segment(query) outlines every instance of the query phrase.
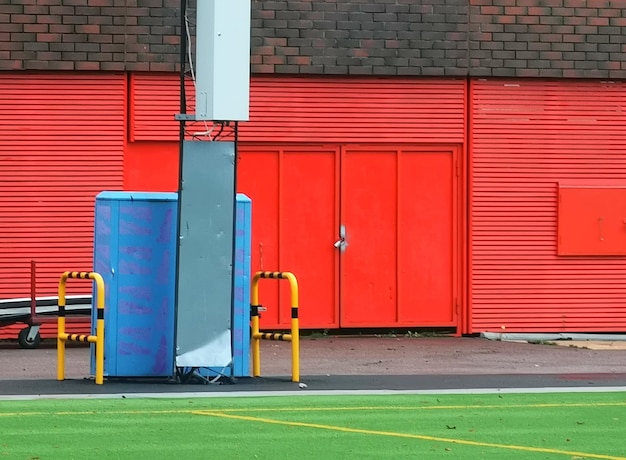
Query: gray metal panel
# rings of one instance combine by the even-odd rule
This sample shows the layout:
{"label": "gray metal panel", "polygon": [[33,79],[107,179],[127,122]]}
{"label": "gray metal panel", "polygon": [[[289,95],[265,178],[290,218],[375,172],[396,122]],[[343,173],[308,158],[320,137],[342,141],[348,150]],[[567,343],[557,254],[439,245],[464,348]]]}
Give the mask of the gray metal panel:
{"label": "gray metal panel", "polygon": [[177,307],[176,366],[181,367],[221,367],[230,364],[232,357],[230,330],[231,319],[234,215],[235,145],[230,142],[204,142],[188,141],[183,144],[182,176],[183,181],[179,199],[180,208]]}

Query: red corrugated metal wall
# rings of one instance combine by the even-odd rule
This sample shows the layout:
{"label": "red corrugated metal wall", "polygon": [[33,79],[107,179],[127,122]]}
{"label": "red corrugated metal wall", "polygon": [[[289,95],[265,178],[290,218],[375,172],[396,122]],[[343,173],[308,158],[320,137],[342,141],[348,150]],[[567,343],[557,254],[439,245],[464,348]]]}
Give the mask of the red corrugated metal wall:
{"label": "red corrugated metal wall", "polygon": [[[239,190],[253,199],[253,270],[292,270],[297,272],[302,289],[302,327],[327,328],[340,327],[338,296],[339,275],[337,250],[332,246],[340,234],[335,210],[340,201],[341,162],[337,152],[349,145],[352,151],[373,149],[385,157],[384,161],[396,161],[397,151],[411,152],[411,145],[420,145],[419,152],[428,151],[431,146],[445,145],[447,154],[442,154],[446,165],[441,182],[448,185],[447,195],[459,192],[456,174],[454,189],[449,183],[454,170],[461,171],[462,158],[454,167],[450,154],[465,142],[466,83],[463,79],[369,78],[253,76],[251,80],[251,102],[250,121],[240,123]],[[154,178],[168,173],[173,184],[175,170],[164,171],[159,162],[132,161],[136,147],[145,144],[144,158],[157,153],[157,143],[172,156],[177,155],[178,124],[172,116],[179,111],[177,99],[178,76],[170,74],[154,75],[136,74],[131,77],[131,135],[126,162],[142,166],[142,173],[126,176],[130,183],[152,190]],[[425,324],[447,326],[455,324],[456,312],[442,318],[432,314],[418,313],[413,301],[400,306],[395,302],[384,326]],[[262,301],[273,309],[264,315],[264,327],[288,327],[288,293],[277,285],[263,285]],[[403,212],[410,213],[419,208],[417,201],[430,199],[427,193],[417,196],[408,184],[415,178],[403,176],[404,181],[400,191]],[[375,196],[385,187],[395,188],[396,174],[382,178],[372,169],[371,180],[361,186],[365,196]],[[458,210],[461,198],[455,195],[454,204],[446,202],[444,213]],[[450,272],[451,279],[439,282],[443,286],[453,285],[456,294],[458,278]],[[409,286],[414,272],[401,265],[405,278],[403,285]],[[457,239],[462,220],[455,214],[451,219],[458,228],[450,231]],[[426,232],[419,235],[408,233],[403,237],[409,248],[411,238],[425,238]],[[354,208],[366,215],[368,199]],[[371,325],[362,312],[355,323]],[[395,217],[388,230],[395,233],[397,224]],[[446,307],[448,313],[458,306],[450,301]],[[386,268],[395,275],[398,263]],[[413,155],[406,155],[408,164],[413,164]],[[314,224],[306,231],[307,223],[313,219]],[[276,310],[277,305],[286,306],[287,310]],[[445,261],[459,265],[455,249],[455,261]],[[386,146],[377,150],[373,144]]]}
{"label": "red corrugated metal wall", "polygon": [[471,82],[470,107],[470,238],[471,242],[470,301],[470,332],[493,331],[519,332],[524,331],[622,331],[626,329],[626,257],[570,257],[557,255],[557,201],[559,181],[581,180],[590,185],[599,184],[608,179],[626,182],[626,82],[543,81],[518,79],[490,81],[476,80]]}
{"label": "red corrugated metal wall", "polygon": [[396,143],[463,143],[465,130],[464,112],[465,102],[465,81],[460,79],[372,78],[349,78],[255,77],[251,83],[251,121],[241,125],[241,141],[285,142]]}
{"label": "red corrugated metal wall", "polygon": [[[284,142],[323,142],[446,143],[463,143],[465,131],[464,111],[465,105],[465,79],[366,78],[253,76],[251,80],[250,103],[250,121],[240,123],[240,142]],[[131,78],[131,141],[178,141],[178,124],[172,116],[179,112],[178,91],[178,76],[173,74],[134,74]],[[193,95],[193,86],[187,86],[188,96]],[[194,101],[189,98],[190,106],[192,111]]]}
{"label": "red corrugated metal wall", "polygon": [[[123,180],[123,156],[125,137],[126,75],[48,74],[26,74],[13,72],[0,75],[0,177],[0,256],[0,298],[28,297],[30,292],[30,260],[37,260],[37,295],[56,295],[59,275],[66,270],[90,270],[92,266],[93,216],[95,195],[100,191],[121,189]],[[69,287],[68,294],[91,292],[88,284],[78,283]],[[15,331],[2,328],[1,335],[15,337]]]}

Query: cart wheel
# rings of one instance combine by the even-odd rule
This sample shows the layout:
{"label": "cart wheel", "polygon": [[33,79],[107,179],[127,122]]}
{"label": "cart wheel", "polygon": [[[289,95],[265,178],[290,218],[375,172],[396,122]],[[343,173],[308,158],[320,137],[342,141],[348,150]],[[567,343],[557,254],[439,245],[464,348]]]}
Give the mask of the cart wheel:
{"label": "cart wheel", "polygon": [[41,339],[39,332],[38,331],[33,339],[29,340],[28,337],[31,328],[30,326],[21,330],[18,335],[18,343],[21,348],[28,349],[35,349],[40,345]]}

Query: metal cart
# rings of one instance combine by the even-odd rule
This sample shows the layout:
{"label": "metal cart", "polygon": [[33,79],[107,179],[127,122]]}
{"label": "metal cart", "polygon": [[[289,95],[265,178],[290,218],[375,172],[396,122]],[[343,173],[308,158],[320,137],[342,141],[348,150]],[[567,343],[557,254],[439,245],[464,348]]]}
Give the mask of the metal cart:
{"label": "metal cart", "polygon": [[[23,298],[0,300],[0,328],[20,323],[26,325],[18,334],[17,340],[20,347],[33,349],[38,347],[41,341],[41,337],[39,331],[42,324],[57,322],[58,302],[58,296],[36,297],[36,260],[31,262],[30,298]],[[66,322],[84,322],[90,319],[92,304],[91,294],[81,296],[68,296],[66,311],[67,315]]]}

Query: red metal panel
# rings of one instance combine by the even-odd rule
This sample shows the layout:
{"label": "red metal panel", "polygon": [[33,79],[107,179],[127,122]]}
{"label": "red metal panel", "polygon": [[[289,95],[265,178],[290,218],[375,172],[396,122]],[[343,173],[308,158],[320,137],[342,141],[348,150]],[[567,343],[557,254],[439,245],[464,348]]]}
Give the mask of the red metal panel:
{"label": "red metal panel", "polygon": [[[338,148],[332,148],[298,146],[281,149],[246,146],[240,148],[238,170],[238,190],[251,198],[253,203],[252,236],[252,270],[292,271],[299,281],[301,328],[329,328],[338,326],[335,270],[337,256],[333,244],[335,240],[338,214],[336,205],[337,189]],[[289,286],[272,280],[260,283],[260,301],[269,308],[262,315],[261,328],[266,329],[290,327],[291,320]]]}
{"label": "red metal panel", "polygon": [[471,82],[471,180],[470,231],[471,283],[470,287],[471,315],[470,332],[497,331],[525,332],[536,331],[616,331],[626,329],[626,259],[599,257],[558,257],[557,252],[557,182],[567,180],[625,180],[626,171],[626,85],[622,82],[598,82],[522,80],[476,80]]}
{"label": "red metal panel", "polygon": [[[250,121],[240,123],[240,140],[244,142],[353,142],[434,142],[463,143],[465,136],[465,79],[369,78],[262,76],[252,76],[251,81],[251,94]],[[174,74],[133,74],[131,80],[131,141],[148,140],[178,140],[178,124],[172,116],[179,111],[179,87],[178,76]],[[190,83],[187,87],[189,113],[193,111],[193,87]],[[199,130],[204,130],[202,124],[196,124]],[[191,123],[188,129],[195,130]]]}
{"label": "red metal panel", "polygon": [[455,173],[456,149],[448,147],[399,148],[347,147],[342,160],[342,208],[341,221],[346,227],[348,245],[341,259],[341,325],[345,327],[365,327],[458,326],[455,301],[459,291],[457,273],[461,260],[458,250],[458,192]]}
{"label": "red metal panel", "polygon": [[178,188],[179,174],[178,168],[179,158],[179,143],[172,141],[164,142],[152,141],[127,142],[124,154],[124,189],[130,191],[176,192]]}
{"label": "red metal panel", "polygon": [[453,151],[411,151],[403,150],[398,157],[398,215],[397,220],[398,242],[397,252],[398,264],[398,322],[403,324],[447,326],[455,324],[454,296],[458,293],[455,287],[455,267],[458,263],[454,248],[457,235],[455,212],[454,162]]}
{"label": "red metal panel", "polygon": [[397,234],[396,229],[397,190],[396,185],[397,163],[397,149],[381,149],[379,150],[346,150],[342,159],[342,200],[341,219],[346,228],[347,246],[341,257],[341,326],[346,327],[384,327],[397,324],[396,307],[397,302],[396,267]]}
{"label": "red metal panel", "polygon": [[[30,259],[37,260],[38,295],[56,295],[58,278],[64,270],[89,270],[92,266],[93,212],[95,195],[101,191],[121,189],[123,177],[123,155],[125,136],[126,78],[122,75],[92,74],[23,74],[9,73],[0,75],[0,153],[2,159],[0,166],[0,198],[2,202],[0,209],[0,298],[29,297]],[[77,293],[90,291],[88,286],[77,287]]]}
{"label": "red metal panel", "polygon": [[596,181],[594,185],[572,185],[559,183],[558,220],[558,255],[626,255],[626,184],[620,188],[608,185],[602,186]]}
{"label": "red metal panel", "polygon": [[[333,245],[337,238],[338,220],[338,191],[339,149],[335,147],[309,147],[288,147],[282,151],[280,184],[281,194],[279,221],[280,243],[280,271],[293,271],[298,280],[300,295],[300,321],[303,328],[335,328],[339,326],[338,313],[338,251]],[[286,283],[282,285],[280,300],[281,304],[280,324],[284,326],[290,326],[289,289]]]}
{"label": "red metal panel", "polygon": [[[259,271],[279,271],[279,265],[279,187],[279,172],[280,150],[271,148],[240,148],[238,154],[237,187],[239,192],[246,194],[252,201],[252,224],[251,267],[252,273]],[[261,328],[276,328],[279,324],[279,289],[278,282],[265,281],[260,283],[259,294],[261,303],[267,306],[268,310],[262,313]]]}

